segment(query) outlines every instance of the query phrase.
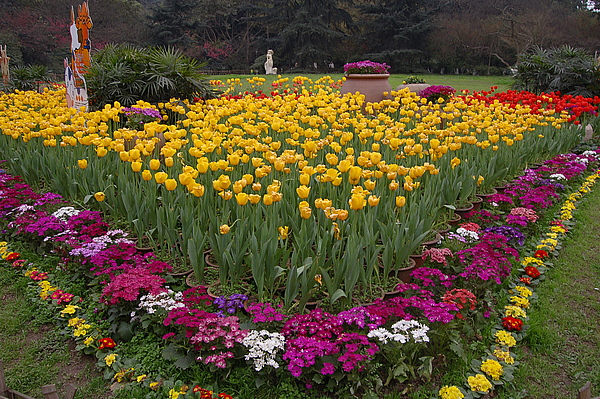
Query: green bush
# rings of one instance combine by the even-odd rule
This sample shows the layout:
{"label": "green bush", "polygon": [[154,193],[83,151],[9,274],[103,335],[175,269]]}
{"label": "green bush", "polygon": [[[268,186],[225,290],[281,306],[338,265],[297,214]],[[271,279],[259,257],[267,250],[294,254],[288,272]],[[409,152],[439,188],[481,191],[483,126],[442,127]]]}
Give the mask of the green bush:
{"label": "green bush", "polygon": [[39,65],[34,65],[32,66],[18,66],[10,69],[10,80],[8,86],[3,86],[3,91],[11,91],[16,89],[24,91],[33,90],[38,90],[41,86],[49,81],[48,70],[45,66]]}
{"label": "green bush", "polygon": [[514,89],[531,91],[535,93],[559,91],[563,94],[579,95],[590,97],[600,94],[600,66],[594,56],[583,49],[575,48],[566,45],[556,48],[544,49],[536,46],[526,53],[519,56],[515,78]]}
{"label": "green bush", "polygon": [[128,44],[108,46],[94,54],[92,58],[92,64],[85,76],[87,84],[90,105],[95,108],[100,108],[105,104],[117,101],[123,105],[128,106],[135,104],[140,99],[151,103],[166,102],[173,98],[192,100],[196,97],[205,99],[216,96],[220,93],[212,88],[204,75],[199,71],[203,65],[194,59],[186,56],[177,49],[170,47],[165,48],[159,47],[143,48]]}

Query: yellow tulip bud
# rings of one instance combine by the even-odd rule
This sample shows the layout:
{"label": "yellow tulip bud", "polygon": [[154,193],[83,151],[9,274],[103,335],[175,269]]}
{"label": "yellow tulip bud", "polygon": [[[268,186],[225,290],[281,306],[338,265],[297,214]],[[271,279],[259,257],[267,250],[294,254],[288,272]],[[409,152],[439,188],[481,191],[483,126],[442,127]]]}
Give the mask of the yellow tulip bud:
{"label": "yellow tulip bud", "polygon": [[300,214],[303,219],[307,219],[311,217],[312,211],[310,207],[306,206],[300,208]]}
{"label": "yellow tulip bud", "polygon": [[193,195],[197,197],[201,197],[203,196],[205,192],[205,188],[204,185],[200,184],[196,184],[191,191]]}
{"label": "yellow tulip bud", "polygon": [[106,147],[97,147],[96,152],[98,157],[103,157],[107,154],[108,150],[107,151]]}
{"label": "yellow tulip bud", "polygon": [[171,179],[166,179],[165,184],[165,188],[169,191],[174,191],[177,186],[177,182],[175,179],[169,178]]}
{"label": "yellow tulip bud", "polygon": [[119,153],[119,156],[122,161],[124,161],[124,162],[129,160],[129,153],[125,151],[123,151]]}
{"label": "yellow tulip bud", "polygon": [[220,196],[225,200],[229,200],[233,198],[233,192],[229,190],[224,190],[222,191],[221,191],[217,194]]}
{"label": "yellow tulip bud", "polygon": [[168,178],[168,174],[164,172],[158,172],[154,175],[155,181],[159,184],[163,184],[166,180]]}
{"label": "yellow tulip bud", "polygon": [[397,196],[395,200],[395,203],[397,207],[402,207],[404,206],[406,202],[406,198],[403,196]]}
{"label": "yellow tulip bud", "polygon": [[349,170],[349,178],[352,180],[359,180],[362,175],[362,168],[361,168],[358,166],[351,166]]}
{"label": "yellow tulip bud", "polygon": [[263,195],[263,203],[268,206],[273,204],[274,200],[272,195],[267,193]]}
{"label": "yellow tulip bud", "polygon": [[379,204],[381,198],[374,195],[370,195],[368,198],[368,204],[373,207]]}
{"label": "yellow tulip bud", "polygon": [[310,175],[305,173],[302,173],[299,178],[301,184],[307,186],[310,182]]}
{"label": "yellow tulip bud", "polygon": [[105,193],[103,192],[97,192],[94,194],[94,198],[99,202],[103,202],[105,199]]}
{"label": "yellow tulip bud", "polygon": [[304,186],[306,185],[301,185],[300,187],[296,188],[296,191],[299,197],[300,198],[304,199],[308,198],[308,197],[310,193],[310,187]]}
{"label": "yellow tulip bud", "polygon": [[261,198],[261,196],[257,194],[249,194],[248,197],[251,204],[257,204],[260,202]]}
{"label": "yellow tulip bud", "polygon": [[142,162],[136,161],[135,161],[131,163],[131,169],[135,172],[140,172],[142,166]]}
{"label": "yellow tulip bud", "polygon": [[168,167],[172,167],[174,163],[174,161],[172,157],[166,157],[164,160],[165,165]]}
{"label": "yellow tulip bud", "polygon": [[365,206],[366,202],[365,197],[362,195],[357,194],[353,194],[349,200],[348,202],[350,206],[351,209],[355,210],[359,210],[363,208]]}
{"label": "yellow tulip bud", "polygon": [[158,170],[160,167],[160,161],[157,159],[151,159],[149,163],[149,166],[151,170]]}
{"label": "yellow tulip bud", "polygon": [[180,173],[178,177],[181,184],[186,186],[191,183],[193,179],[191,175],[187,173]]}
{"label": "yellow tulip bud", "polygon": [[249,199],[247,194],[242,192],[235,194],[236,202],[239,203],[237,204],[242,206],[246,205]]}
{"label": "yellow tulip bud", "polygon": [[283,240],[287,239],[289,234],[289,226],[282,226],[278,227],[279,236],[278,239]]}
{"label": "yellow tulip bud", "polygon": [[347,210],[343,209],[339,209],[338,211],[337,209],[337,219],[340,220],[344,221],[348,219],[349,213]]}
{"label": "yellow tulip bud", "polygon": [[364,180],[364,185],[366,189],[371,191],[374,190],[374,189],[376,185],[376,181],[369,179],[365,181]]}

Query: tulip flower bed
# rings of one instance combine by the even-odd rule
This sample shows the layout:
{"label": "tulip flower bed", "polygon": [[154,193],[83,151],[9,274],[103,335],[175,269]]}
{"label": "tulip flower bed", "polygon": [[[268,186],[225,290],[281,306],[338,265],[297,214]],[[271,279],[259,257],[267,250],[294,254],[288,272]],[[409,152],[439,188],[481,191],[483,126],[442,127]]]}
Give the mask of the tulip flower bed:
{"label": "tulip flower bed", "polygon": [[[529,162],[548,158],[572,148],[583,136],[572,122],[595,116],[599,99],[566,99],[570,106],[535,108],[515,102],[487,101],[483,95],[455,97],[435,104],[403,91],[378,104],[363,104],[360,95],[338,96],[335,83],[325,78],[313,83],[297,77],[288,88],[286,80],[277,81],[271,94],[229,96],[193,104],[175,101],[157,106],[163,120],[148,121],[132,130],[126,110],[116,104],[95,112],[78,113],[63,106],[62,92],[20,93],[0,97],[1,154],[11,170],[57,194],[36,194],[30,187],[5,175],[1,207],[13,238],[60,256],[60,273],[77,277],[90,291],[80,289],[76,296],[96,299],[74,306],[69,287],[54,287],[49,271],[26,270],[40,290],[40,298],[58,306],[83,351],[97,356],[108,377],[150,397],[197,397],[232,373],[253,369],[257,384],[281,382],[296,393],[305,388],[309,394],[333,392],[366,396],[417,383],[441,385],[439,369],[471,360],[461,351],[497,312],[498,293],[509,285],[526,238],[537,233],[536,222],[596,160],[596,152],[555,157],[534,171],[529,169],[443,240],[442,244],[425,252],[426,266],[413,271],[411,283],[397,285],[394,298],[374,299],[370,305],[358,306],[355,297],[376,287],[394,288],[398,281],[389,276],[402,267],[438,221],[446,221],[454,207],[516,174]],[[517,298],[504,316],[494,357],[485,358],[465,387],[445,386],[439,394],[445,398],[481,395],[509,378],[512,330],[521,327],[527,302]],[[167,274],[178,263],[188,263],[206,284],[219,280],[223,295],[212,299],[205,284],[186,290],[182,281]],[[152,343],[177,370],[143,362],[133,348],[140,336]],[[154,253],[141,253],[126,232],[110,227],[109,221],[126,221],[137,239],[147,236],[162,244]],[[204,249],[209,248],[219,267],[213,270],[205,265]],[[89,205],[93,211],[68,207],[63,198]],[[548,237],[540,250],[552,253],[555,238]],[[317,309],[306,310],[308,300],[325,297]],[[139,103],[133,108],[155,110],[150,104]],[[527,289],[515,288],[526,300]],[[149,111],[134,114],[158,115]]]}
{"label": "tulip flower bed", "polygon": [[[278,304],[247,302],[244,295],[210,298],[204,286],[177,291],[178,283],[164,273],[170,266],[154,259],[154,255],[138,253],[124,231],[110,229],[98,213],[74,209],[55,194],[37,194],[19,179],[3,172],[0,176],[0,209],[4,222],[3,235],[11,237],[12,243],[0,242],[0,254],[6,265],[30,279],[32,291],[44,305],[52,307],[66,331],[78,344],[77,349],[96,356],[106,378],[126,387],[126,392],[147,397],[214,397],[211,388],[219,380],[208,375],[192,384],[155,374],[155,365],[146,364],[135,356],[127,358],[133,335],[151,332],[164,357],[182,368],[220,370],[249,367],[254,370],[258,381],[291,378],[304,385],[309,398],[325,392],[349,393],[338,385],[351,383],[352,395],[380,394],[400,383],[419,382],[431,388],[445,380],[432,367],[448,367],[439,361],[468,356],[459,348],[466,347],[475,332],[492,324],[490,347],[481,358],[471,360],[473,368],[464,385],[443,385],[438,391],[441,398],[479,397],[511,379],[515,362],[514,347],[523,336],[534,287],[539,283],[571,225],[576,201],[587,192],[600,175],[596,172],[587,177],[578,190],[566,196],[567,189],[598,165],[599,151],[588,151],[581,155],[569,154],[553,158],[535,170],[530,169],[509,184],[505,195],[490,196],[486,208],[474,212],[439,244],[423,253],[428,263],[412,272],[413,283],[398,285],[398,297],[334,313],[318,308],[307,313],[286,312]],[[42,271],[10,248],[20,241],[30,242],[32,236],[42,237],[58,266],[55,271]],[[567,197],[538,242],[526,244],[526,235],[537,237],[539,220],[550,220],[543,214],[555,199]],[[547,196],[532,206],[527,193],[541,189]],[[65,287],[54,286],[54,277],[61,274]],[[74,272],[88,274],[82,287]],[[100,296],[92,291],[94,286],[104,287]],[[501,291],[506,289],[508,304],[503,303]],[[52,220],[52,228],[40,228]],[[232,397],[221,392],[219,398]],[[142,353],[147,349],[136,347]]]}

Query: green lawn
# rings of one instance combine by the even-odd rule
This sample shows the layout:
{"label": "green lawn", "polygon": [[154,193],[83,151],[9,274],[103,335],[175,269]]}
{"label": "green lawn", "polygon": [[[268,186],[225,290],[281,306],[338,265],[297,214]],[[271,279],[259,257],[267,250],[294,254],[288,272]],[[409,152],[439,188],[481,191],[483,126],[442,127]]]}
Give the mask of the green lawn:
{"label": "green lawn", "polygon": [[[511,76],[482,76],[460,75],[413,75],[425,79],[428,84],[451,86],[459,91],[465,90],[476,91],[488,90],[493,86],[498,86],[497,91],[504,91],[509,89],[514,80]],[[279,79],[277,75],[212,75],[209,79],[217,79],[226,82],[227,79],[232,79],[239,78],[244,82],[249,78],[258,76],[267,79],[261,89],[266,92],[270,89],[270,85],[274,80]],[[283,78],[289,78],[290,80],[297,76],[305,76],[315,81],[324,76],[330,76],[336,80],[340,79],[344,76],[342,73],[328,75],[316,74],[290,74],[278,75]],[[409,75],[394,74],[390,76],[389,82],[394,89],[404,81]],[[257,88],[246,83],[242,86],[242,90],[252,90]]]}

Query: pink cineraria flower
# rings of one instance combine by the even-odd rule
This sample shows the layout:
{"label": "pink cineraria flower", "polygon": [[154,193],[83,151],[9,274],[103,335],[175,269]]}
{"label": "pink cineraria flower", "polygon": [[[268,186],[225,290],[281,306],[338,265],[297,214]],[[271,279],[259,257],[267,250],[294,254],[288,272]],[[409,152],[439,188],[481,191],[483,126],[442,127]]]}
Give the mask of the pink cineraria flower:
{"label": "pink cineraria flower", "polygon": [[448,264],[446,257],[452,257],[453,255],[452,251],[448,248],[429,248],[423,252],[423,259],[429,259],[433,262],[439,263],[447,266]]}

